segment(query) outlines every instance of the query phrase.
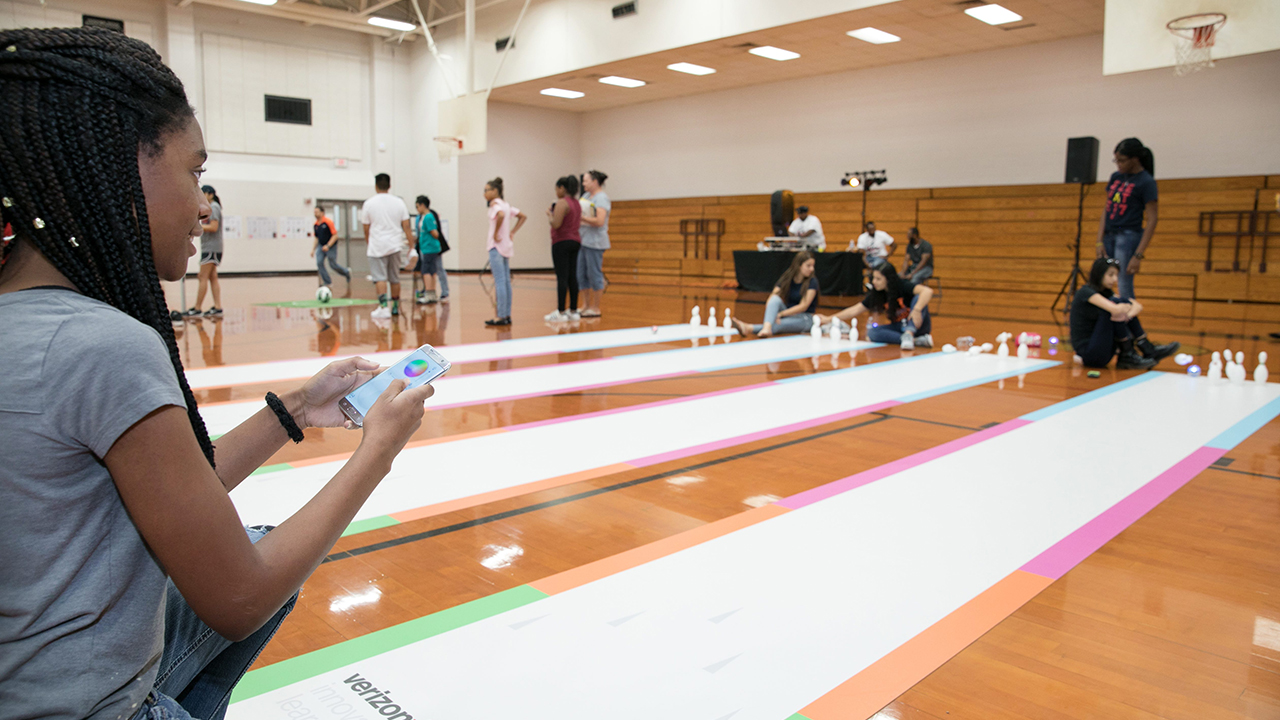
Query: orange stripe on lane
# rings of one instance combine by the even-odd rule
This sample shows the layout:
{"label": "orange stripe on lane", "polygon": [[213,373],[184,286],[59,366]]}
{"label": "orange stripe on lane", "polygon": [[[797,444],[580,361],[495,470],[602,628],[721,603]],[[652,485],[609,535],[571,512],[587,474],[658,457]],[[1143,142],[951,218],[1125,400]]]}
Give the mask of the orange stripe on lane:
{"label": "orange stripe on lane", "polygon": [[529,583],[531,587],[549,595],[554,595],[638,566],[789,512],[787,508],[774,504],[769,504],[615,555]]}
{"label": "orange stripe on lane", "polygon": [[555,477],[480,494],[391,514],[389,516],[401,522],[406,522],[442,514],[453,511],[477,506],[482,504],[511,498],[530,493],[562,486],[635,469],[632,465],[621,463]]}
{"label": "orange stripe on lane", "polygon": [[860,720],[871,717],[1053,583],[1051,579],[1019,570],[1013,573],[800,711],[802,715],[813,720]]}
{"label": "orange stripe on lane", "polygon": [[[507,428],[493,428],[484,430],[412,442],[405,445],[405,449],[421,447],[506,432]],[[350,458],[353,453],[342,453],[298,460],[291,460],[287,463],[294,467],[303,467],[338,461],[342,461]]]}

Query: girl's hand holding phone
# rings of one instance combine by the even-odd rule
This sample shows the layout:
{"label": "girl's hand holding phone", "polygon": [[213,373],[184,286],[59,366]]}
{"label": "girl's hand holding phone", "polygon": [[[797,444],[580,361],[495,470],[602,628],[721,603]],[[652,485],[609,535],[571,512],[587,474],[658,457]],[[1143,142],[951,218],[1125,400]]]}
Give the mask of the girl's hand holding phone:
{"label": "girl's hand holding phone", "polygon": [[424,404],[434,393],[434,389],[429,383],[406,389],[408,382],[402,379],[394,379],[364,416],[364,435],[360,447],[368,446],[372,451],[383,455],[389,463],[401,450],[420,425],[425,412]]}
{"label": "girl's hand holding phone", "polygon": [[287,406],[296,405],[291,411],[300,427],[345,427],[352,430],[355,426],[338,407],[338,401],[359,386],[376,376],[382,370],[378,363],[359,357],[355,357],[331,363],[306,382],[301,389],[289,394],[295,396],[292,404],[287,396],[283,399]]}

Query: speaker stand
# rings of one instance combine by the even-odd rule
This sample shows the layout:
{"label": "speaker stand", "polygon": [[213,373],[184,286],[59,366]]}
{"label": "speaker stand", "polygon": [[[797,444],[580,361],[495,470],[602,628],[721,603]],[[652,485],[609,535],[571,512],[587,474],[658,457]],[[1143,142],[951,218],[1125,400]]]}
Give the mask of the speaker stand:
{"label": "speaker stand", "polygon": [[1075,295],[1080,285],[1080,279],[1087,275],[1080,269],[1083,216],[1083,208],[1086,191],[1086,183],[1080,182],[1080,188],[1077,221],[1077,230],[1074,245],[1074,261],[1072,269],[1055,299],[1051,307],[1051,311],[1056,311],[1058,304],[1065,299],[1063,313],[1069,315]]}

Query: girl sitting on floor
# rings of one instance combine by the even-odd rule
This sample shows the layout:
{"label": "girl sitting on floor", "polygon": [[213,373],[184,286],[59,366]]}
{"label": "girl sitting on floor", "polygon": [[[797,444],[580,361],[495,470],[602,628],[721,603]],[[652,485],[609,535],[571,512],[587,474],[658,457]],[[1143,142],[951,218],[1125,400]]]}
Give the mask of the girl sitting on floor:
{"label": "girl sitting on floor", "polygon": [[733,322],[744,338],[750,331],[762,339],[777,334],[800,333],[808,331],[812,326],[814,314],[818,306],[819,285],[815,275],[815,260],[813,254],[807,251],[797,253],[788,269],[783,273],[766,304],[764,323],[750,325],[734,317]]}
{"label": "girl sitting on floor", "polygon": [[[928,309],[928,304],[933,295],[933,290],[922,283],[918,284],[900,278],[892,264],[887,262],[872,270],[872,288],[860,302],[840,312],[832,317],[846,323],[865,313],[884,313],[887,323],[867,328],[867,339],[872,342],[887,343],[899,343],[902,350],[912,350],[917,347],[929,348],[933,346],[931,335],[931,319]],[[819,315],[819,321],[825,324],[828,318]]]}
{"label": "girl sitting on floor", "polygon": [[1105,367],[1119,350],[1116,369],[1151,369],[1161,359],[1176,352],[1181,346],[1177,342],[1156,346],[1150,342],[1137,318],[1144,307],[1135,300],[1115,295],[1119,280],[1120,263],[1112,258],[1103,257],[1096,260],[1091,269],[1088,283],[1077,292],[1071,306],[1070,319],[1070,334],[1075,354],[1086,367]]}

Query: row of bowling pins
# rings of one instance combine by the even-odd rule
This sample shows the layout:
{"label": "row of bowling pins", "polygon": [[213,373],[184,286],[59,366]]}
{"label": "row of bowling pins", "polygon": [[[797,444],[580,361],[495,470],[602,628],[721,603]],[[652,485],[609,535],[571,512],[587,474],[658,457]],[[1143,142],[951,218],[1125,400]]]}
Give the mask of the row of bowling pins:
{"label": "row of bowling pins", "polygon": [[[695,305],[692,309],[691,317],[689,323],[692,327],[698,327],[703,325],[701,317],[701,306]],[[708,316],[705,325],[713,328],[717,326],[716,313],[716,306],[710,306]],[[731,310],[725,307],[724,311],[722,327],[726,329],[732,329],[733,325],[731,317]]]}
{"label": "row of bowling pins", "polygon": [[[1243,351],[1237,351],[1233,357],[1231,351],[1227,348],[1224,352],[1227,361],[1224,367],[1222,355],[1216,350],[1212,355],[1207,374],[1210,379],[1221,379],[1225,376],[1231,382],[1245,382],[1247,374],[1244,364],[1244,355]],[[1266,383],[1270,374],[1266,366],[1267,358],[1267,352],[1261,351],[1258,357],[1258,362],[1253,374],[1253,381],[1260,383]]]}
{"label": "row of bowling pins", "polygon": [[[1007,357],[1010,353],[1008,345],[1008,341],[1013,337],[1012,333],[1006,331],[997,335],[997,340],[1000,344],[996,353],[1000,357]],[[1022,336],[1020,336],[1016,356],[1021,359],[1027,359],[1029,355],[1029,347],[1023,340]]]}

